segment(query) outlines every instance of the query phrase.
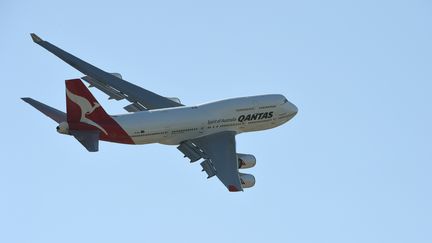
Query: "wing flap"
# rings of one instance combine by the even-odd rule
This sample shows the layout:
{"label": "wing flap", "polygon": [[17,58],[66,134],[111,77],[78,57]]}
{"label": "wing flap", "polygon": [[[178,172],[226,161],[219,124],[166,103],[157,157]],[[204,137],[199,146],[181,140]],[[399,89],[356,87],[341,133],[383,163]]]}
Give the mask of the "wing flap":
{"label": "wing flap", "polygon": [[121,100],[127,98],[126,96],[119,91],[103,83],[96,80],[89,76],[85,76],[80,79],[82,79],[90,84],[90,87],[95,87],[103,92],[109,96],[109,99]]}

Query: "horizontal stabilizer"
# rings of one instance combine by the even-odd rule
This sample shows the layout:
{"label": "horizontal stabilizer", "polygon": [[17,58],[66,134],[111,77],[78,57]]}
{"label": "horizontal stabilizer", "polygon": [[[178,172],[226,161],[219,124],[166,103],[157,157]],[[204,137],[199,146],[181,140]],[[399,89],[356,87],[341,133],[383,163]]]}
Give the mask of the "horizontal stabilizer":
{"label": "horizontal stabilizer", "polygon": [[35,100],[31,98],[25,97],[27,98],[22,98],[22,100],[29,104],[44,114],[52,119],[58,123],[60,123],[64,121],[66,121],[66,113],[63,112],[44,104]]}
{"label": "horizontal stabilizer", "polygon": [[98,131],[79,131],[73,130],[75,131],[70,131],[70,134],[74,136],[89,152],[96,152],[98,151],[99,139],[100,132]]}

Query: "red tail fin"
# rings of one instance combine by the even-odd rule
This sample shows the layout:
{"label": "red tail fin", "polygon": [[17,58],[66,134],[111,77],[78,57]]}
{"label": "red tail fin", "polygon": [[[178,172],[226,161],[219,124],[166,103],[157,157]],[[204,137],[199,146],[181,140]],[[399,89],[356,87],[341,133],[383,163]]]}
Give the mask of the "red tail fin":
{"label": "red tail fin", "polygon": [[80,79],[74,79],[70,80],[66,80],[67,111],[67,122],[80,122],[82,118],[87,118],[96,121],[103,121],[110,117],[100,105],[95,98],[90,92]]}
{"label": "red tail fin", "polygon": [[91,131],[100,130],[100,139],[110,141],[124,143],[134,143],[129,136],[113,118],[107,114],[80,79],[73,79],[71,80],[66,80],[67,112],[67,120],[70,130],[83,131]]}

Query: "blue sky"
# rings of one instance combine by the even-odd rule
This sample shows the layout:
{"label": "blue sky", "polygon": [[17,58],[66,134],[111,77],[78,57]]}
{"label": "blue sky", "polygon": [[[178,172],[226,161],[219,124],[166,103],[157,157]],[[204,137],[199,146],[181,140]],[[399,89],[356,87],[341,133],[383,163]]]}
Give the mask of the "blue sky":
{"label": "blue sky", "polygon": [[[0,171],[0,242],[332,242],[432,242],[432,163],[431,63],[432,6],[429,1],[138,1],[111,1],[91,2],[77,1],[1,1],[0,6],[2,92],[0,106],[3,114]],[[31,41],[31,32],[107,71],[120,72],[126,80],[166,96],[178,96],[186,105],[231,97],[273,93],[282,93],[299,108],[299,113],[292,121],[274,130],[237,135],[237,151],[257,156],[257,166],[249,170],[257,179],[256,186],[242,193],[230,193],[215,179],[206,180],[198,164],[189,164],[174,147],[159,145],[132,146],[101,143],[99,153],[89,153],[73,138],[56,134],[54,123],[23,102],[18,98],[29,96],[63,110],[65,106],[64,80],[82,75]],[[125,102],[108,101],[104,94],[91,90],[110,114],[122,113]]]}

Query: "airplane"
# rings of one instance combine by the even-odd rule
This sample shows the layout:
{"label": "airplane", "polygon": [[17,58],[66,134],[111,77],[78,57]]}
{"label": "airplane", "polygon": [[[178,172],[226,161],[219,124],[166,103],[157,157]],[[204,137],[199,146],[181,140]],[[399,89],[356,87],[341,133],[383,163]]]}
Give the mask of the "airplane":
{"label": "airplane", "polygon": [[[175,145],[192,163],[201,160],[200,165],[209,178],[216,176],[231,193],[255,186],[255,176],[238,171],[256,166],[256,159],[254,155],[237,153],[235,136],[241,133],[265,130],[277,127],[287,122],[295,116],[298,111],[297,107],[286,99],[283,95],[275,94],[233,98],[191,106],[183,105],[178,98],[165,97],[128,82],[118,73],[108,73],[84,61],[31,33],[33,41],[82,73],[87,76],[65,81],[66,91],[66,113],[28,97],[21,99],[29,104],[53,120],[58,123],[57,132],[75,137],[88,151],[95,152],[99,150],[99,140],[125,144],[145,144],[156,143],[168,145]],[[109,99],[121,100],[125,99],[131,103],[123,108],[130,113],[119,115],[108,115],[82,81],[89,83],[89,87],[95,87],[109,96]]]}

